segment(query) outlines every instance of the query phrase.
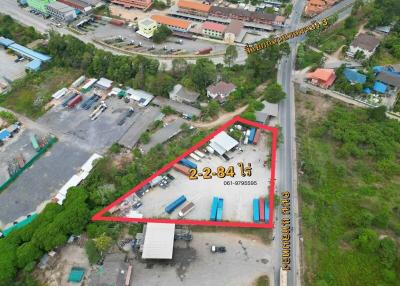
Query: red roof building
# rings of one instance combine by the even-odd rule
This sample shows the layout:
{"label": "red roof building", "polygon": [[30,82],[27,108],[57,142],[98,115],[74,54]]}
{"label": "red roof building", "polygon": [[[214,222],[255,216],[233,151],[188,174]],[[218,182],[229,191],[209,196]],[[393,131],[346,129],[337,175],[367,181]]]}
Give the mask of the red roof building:
{"label": "red roof building", "polygon": [[124,6],[126,8],[138,8],[136,9],[146,10],[151,7],[152,3],[152,0],[111,0],[112,3]]}
{"label": "red roof building", "polygon": [[178,7],[180,12],[190,14],[202,16],[207,16],[210,10],[211,6],[197,2],[188,1],[184,0],[180,0],[177,5]]}
{"label": "red roof building", "polygon": [[336,75],[334,69],[325,69],[319,68],[312,72],[311,72],[307,74],[307,78],[310,79],[311,83],[315,85],[319,86],[323,88],[328,88],[332,85],[336,78]]}
{"label": "red roof building", "polygon": [[165,25],[169,28],[174,31],[184,32],[188,31],[192,24],[190,21],[188,21],[167,16],[163,15],[152,15],[151,18],[155,21],[156,21],[158,25]]}
{"label": "red roof building", "polygon": [[207,21],[203,23],[201,29],[203,35],[206,36],[213,38],[222,39],[226,28],[226,26],[222,24]]}

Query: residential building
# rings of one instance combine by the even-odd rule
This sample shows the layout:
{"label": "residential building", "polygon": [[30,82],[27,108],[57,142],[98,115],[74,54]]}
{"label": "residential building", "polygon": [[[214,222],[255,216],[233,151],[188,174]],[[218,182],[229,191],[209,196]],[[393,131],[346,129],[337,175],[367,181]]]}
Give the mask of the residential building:
{"label": "residential building", "polygon": [[170,29],[173,31],[182,32],[186,32],[191,28],[192,24],[192,22],[167,16],[161,15],[152,15],[151,18],[152,19],[157,22],[158,25],[165,25]]}
{"label": "residential building", "polygon": [[359,73],[357,70],[353,69],[346,68],[343,73],[347,80],[354,84],[364,84],[366,81],[366,75]]}
{"label": "residential building", "polygon": [[278,116],[279,105],[275,103],[270,103],[266,101],[263,101],[264,107],[262,110],[258,111],[255,112],[256,120],[256,121],[261,123],[264,124],[266,123],[268,119],[275,118],[279,117]]}
{"label": "residential building", "polygon": [[207,36],[211,38],[222,39],[223,39],[224,33],[226,26],[221,24],[207,21],[203,23],[201,27],[201,32],[203,36]]}
{"label": "residential building", "polygon": [[355,38],[349,47],[349,50],[345,53],[350,57],[354,57],[355,54],[359,51],[363,52],[365,56],[365,58],[367,58],[371,57],[374,53],[377,47],[379,46],[380,40],[373,36],[365,33],[361,33]]}
{"label": "residential building", "polygon": [[74,8],[67,5],[61,2],[56,1],[47,5],[47,10],[50,15],[56,19],[63,22],[70,22],[74,20],[77,16]]}
{"label": "residential building", "polygon": [[146,10],[150,8],[152,4],[152,0],[111,0],[111,3],[121,5],[126,8],[135,8],[143,10]]}
{"label": "residential building", "polygon": [[56,1],[57,0],[27,0],[27,3],[30,8],[45,15],[48,15],[47,6],[47,5]]}
{"label": "residential building", "polygon": [[180,0],[177,5],[180,12],[184,13],[189,14],[197,15],[207,17],[210,10],[211,6],[197,2],[188,1],[184,0]]}
{"label": "residential building", "polygon": [[228,96],[234,91],[236,90],[236,86],[235,85],[231,83],[227,83],[223,81],[221,81],[217,83],[209,86],[208,88],[207,86],[207,95],[213,99],[215,99],[221,102],[225,101]]}
{"label": "residential building", "polygon": [[150,18],[145,18],[139,21],[138,22],[138,29],[137,33],[147,38],[151,38],[153,36],[154,32],[157,28],[157,22],[154,20]]}
{"label": "residential building", "polygon": [[[243,24],[241,21],[237,20],[231,20],[231,21],[228,25],[225,30],[224,36],[224,40],[226,43],[233,44],[236,42],[240,42],[242,41],[245,34],[246,33],[242,33],[243,25]],[[240,36],[243,34],[243,37]]]}
{"label": "residential building", "polygon": [[387,71],[382,71],[377,75],[376,80],[378,81],[386,84],[392,88],[396,90],[400,89],[400,74],[395,72]]}
{"label": "residential building", "polygon": [[306,15],[311,17],[321,13],[322,12],[327,9],[334,5],[336,3],[340,1],[341,0],[308,0],[304,10],[304,12]]}
{"label": "residential building", "polygon": [[386,92],[388,88],[389,87],[385,84],[381,82],[377,81],[374,83],[373,90],[381,94],[386,93]]}
{"label": "residential building", "polygon": [[82,0],[57,0],[69,6],[74,8],[84,14],[91,12],[93,6],[86,1]]}
{"label": "residential building", "polygon": [[170,99],[176,101],[183,103],[195,103],[198,97],[199,97],[199,93],[187,90],[187,89],[180,84],[176,84],[173,89],[169,94]]}
{"label": "residential building", "polygon": [[325,69],[319,68],[312,72],[311,72],[307,74],[307,78],[311,81],[312,84],[319,86],[323,88],[328,88],[332,85],[336,78],[335,72],[334,69]]}

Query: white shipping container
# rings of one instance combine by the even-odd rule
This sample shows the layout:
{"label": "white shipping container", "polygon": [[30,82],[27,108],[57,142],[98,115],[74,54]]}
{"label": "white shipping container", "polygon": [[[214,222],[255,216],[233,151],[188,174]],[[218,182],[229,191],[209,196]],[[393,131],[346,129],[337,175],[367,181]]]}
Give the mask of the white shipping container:
{"label": "white shipping container", "polygon": [[214,149],[209,146],[206,147],[206,148],[208,151],[209,152],[212,154],[214,153]]}
{"label": "white shipping container", "polygon": [[206,155],[202,152],[198,150],[197,150],[193,152],[201,158],[204,158]]}
{"label": "white shipping container", "polygon": [[196,155],[193,153],[192,152],[189,156],[195,160],[198,161],[200,161],[200,157]]}

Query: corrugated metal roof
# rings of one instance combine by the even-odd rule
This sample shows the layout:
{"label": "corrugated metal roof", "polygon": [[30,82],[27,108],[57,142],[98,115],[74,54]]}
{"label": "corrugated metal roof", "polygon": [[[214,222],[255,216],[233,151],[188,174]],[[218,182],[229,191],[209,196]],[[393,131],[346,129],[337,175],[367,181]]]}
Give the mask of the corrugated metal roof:
{"label": "corrugated metal roof", "polygon": [[344,71],[344,75],[349,81],[358,83],[363,84],[366,82],[366,76],[353,69],[348,69],[347,67]]}
{"label": "corrugated metal roof", "polygon": [[221,155],[222,155],[233,148],[238,145],[238,141],[237,141],[226,133],[227,132],[223,131],[218,134],[212,139],[210,141],[210,146],[214,149]]}
{"label": "corrugated metal roof", "polygon": [[162,15],[157,15],[152,15],[151,18],[159,24],[162,24],[177,27],[183,29],[187,29],[190,27],[191,23],[191,22],[184,20]]}
{"label": "corrugated metal roof", "polygon": [[48,61],[52,58],[50,56],[34,51],[19,44],[15,43],[11,45],[10,44],[9,48],[27,57],[32,59],[36,59],[40,60],[44,62]]}
{"label": "corrugated metal roof", "polygon": [[172,259],[173,251],[174,240],[175,230],[175,224],[153,223],[148,223],[146,226],[142,257],[144,259]]}
{"label": "corrugated metal roof", "polygon": [[12,44],[15,43],[14,41],[4,37],[0,37],[0,45],[5,46],[3,47],[7,47]]}

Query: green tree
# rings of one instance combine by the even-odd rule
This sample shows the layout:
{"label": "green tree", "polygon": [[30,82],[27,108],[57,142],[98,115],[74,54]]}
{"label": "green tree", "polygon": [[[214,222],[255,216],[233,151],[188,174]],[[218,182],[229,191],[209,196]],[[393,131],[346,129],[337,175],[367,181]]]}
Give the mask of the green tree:
{"label": "green tree", "polygon": [[12,244],[10,244],[7,240],[3,239],[0,242],[0,283],[1,286],[7,286],[12,285],[12,283],[17,272],[16,264],[17,264],[16,250],[16,246]]}
{"label": "green tree", "polygon": [[145,131],[147,132],[142,133],[140,137],[140,139],[141,143],[146,144],[150,142],[150,136],[149,132]]}
{"label": "green tree", "polygon": [[203,111],[203,116],[207,118],[209,117],[213,117],[218,115],[219,109],[220,107],[218,102],[214,100],[211,100],[208,104],[208,105]]}
{"label": "green tree", "polygon": [[108,250],[111,245],[112,241],[112,238],[108,236],[103,233],[103,234],[98,237],[94,240],[95,242],[96,247],[100,253],[102,257],[103,255],[103,253]]}
{"label": "green tree", "polygon": [[202,92],[204,92],[205,88],[207,87],[215,81],[216,77],[216,68],[213,62],[210,60],[206,58],[202,58],[197,60],[195,65],[192,68],[191,72],[190,77],[192,81],[196,87],[197,91]]}
{"label": "green tree", "polygon": [[30,263],[35,261],[39,258],[41,257],[42,253],[36,245],[35,245],[31,242],[27,242],[18,247],[16,254],[17,256],[17,264],[19,268],[23,268]]}
{"label": "green tree", "polygon": [[85,248],[90,264],[94,264],[98,262],[101,258],[100,252],[99,251],[96,246],[95,242],[91,239],[89,239],[85,244]]}
{"label": "green tree", "polygon": [[353,242],[355,246],[359,248],[362,251],[368,253],[372,253],[376,251],[378,247],[379,243],[378,236],[376,232],[374,230],[366,228],[367,229],[361,229],[358,233],[356,238]]}
{"label": "green tree", "polygon": [[284,99],[286,95],[284,91],[282,89],[281,85],[276,82],[268,84],[263,93],[265,100],[272,103],[277,103],[283,99]]}
{"label": "green tree", "polygon": [[224,57],[224,63],[228,65],[228,67],[232,67],[231,66],[234,62],[238,56],[238,53],[235,45],[229,45],[226,49]]}
{"label": "green tree", "polygon": [[184,75],[187,70],[188,66],[188,64],[186,60],[185,59],[177,58],[178,59],[173,59],[172,63],[172,67],[171,72],[174,77],[178,79],[181,79]]}
{"label": "green tree", "polygon": [[155,43],[161,43],[165,41],[172,33],[172,31],[165,25],[161,25],[155,30],[153,35],[152,38]]}

